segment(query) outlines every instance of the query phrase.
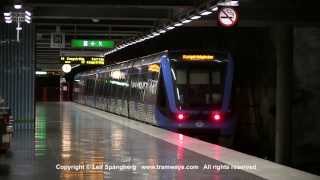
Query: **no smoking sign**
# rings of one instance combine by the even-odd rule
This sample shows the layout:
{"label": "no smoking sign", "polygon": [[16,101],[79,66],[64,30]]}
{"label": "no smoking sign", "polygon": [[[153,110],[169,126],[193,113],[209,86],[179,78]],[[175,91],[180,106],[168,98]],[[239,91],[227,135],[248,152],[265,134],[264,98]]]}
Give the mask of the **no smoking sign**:
{"label": "no smoking sign", "polygon": [[230,27],[234,26],[238,23],[239,15],[236,9],[233,7],[223,6],[225,7],[220,7],[218,13],[218,22],[220,26],[226,27]]}

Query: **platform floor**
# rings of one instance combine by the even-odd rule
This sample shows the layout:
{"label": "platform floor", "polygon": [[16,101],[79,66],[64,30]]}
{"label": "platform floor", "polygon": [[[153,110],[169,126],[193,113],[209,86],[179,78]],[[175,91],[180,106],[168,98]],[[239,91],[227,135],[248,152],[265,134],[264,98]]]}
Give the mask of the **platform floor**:
{"label": "platform floor", "polygon": [[[39,179],[43,180],[60,179],[92,179],[96,180],[103,179],[162,180],[168,180],[175,179],[182,180],[187,179],[194,180],[217,179],[215,180],[232,179],[264,179],[251,173],[240,170],[222,170],[218,171],[213,169],[225,164],[223,163],[185,148],[184,143],[184,138],[189,138],[182,135],[165,131],[153,132],[160,133],[158,137],[143,132],[149,126],[144,126],[141,131],[136,128],[132,128],[125,122],[117,123],[109,117],[103,117],[103,114],[97,115],[89,110],[83,110],[85,107],[72,103],[39,103],[37,107],[35,132],[31,131],[16,132],[14,135],[14,142],[12,146],[11,153],[5,157],[1,157],[0,166],[0,180],[9,179],[15,180],[28,179]],[[175,170],[177,165],[195,169]],[[218,148],[214,155],[219,157],[221,152]],[[168,139],[179,143],[173,144],[168,142]],[[133,123],[137,127],[140,123]],[[160,139],[160,135],[167,139]],[[91,168],[94,164],[95,168]]]}

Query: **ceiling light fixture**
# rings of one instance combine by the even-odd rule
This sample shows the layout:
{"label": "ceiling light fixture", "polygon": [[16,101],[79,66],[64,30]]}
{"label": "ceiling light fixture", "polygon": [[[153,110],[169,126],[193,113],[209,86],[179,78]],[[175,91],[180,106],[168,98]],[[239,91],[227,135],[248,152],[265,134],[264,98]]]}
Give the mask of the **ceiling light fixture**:
{"label": "ceiling light fixture", "polygon": [[213,11],[203,10],[205,11],[201,11],[200,14],[200,15],[205,16],[213,13],[211,12]]}
{"label": "ceiling light fixture", "polygon": [[20,4],[15,4],[14,7],[16,9],[21,9],[22,7],[22,5]]}
{"label": "ceiling light fixture", "polygon": [[194,15],[190,17],[190,19],[195,20],[200,19],[202,17],[199,15]]}
{"label": "ceiling light fixture", "polygon": [[170,30],[171,30],[176,28],[173,26],[169,26],[165,29]]}
{"label": "ceiling light fixture", "polygon": [[192,22],[192,20],[188,19],[184,19],[183,18],[182,23],[185,24]]}
{"label": "ceiling light fixture", "polygon": [[29,11],[25,11],[25,13],[27,16],[31,16],[32,15]]}
{"label": "ceiling light fixture", "polygon": [[218,5],[223,6],[239,6],[239,1],[232,0],[234,1],[230,1],[222,2],[218,3]]}
{"label": "ceiling light fixture", "polygon": [[11,16],[11,12],[5,12],[3,13],[5,17]]}
{"label": "ceiling light fixture", "polygon": [[160,33],[162,34],[168,32],[166,30],[162,29],[160,29],[159,32]]}
{"label": "ceiling light fixture", "polygon": [[32,14],[30,11],[23,9],[21,8],[23,8],[22,4],[15,4],[12,6],[14,7],[9,10],[11,11],[5,12],[3,13],[5,22],[9,24],[15,22],[17,25],[16,29],[17,31],[17,42],[21,41],[20,40],[20,32],[22,29],[22,27],[21,23],[25,22],[29,24],[30,24],[32,19]]}
{"label": "ceiling light fixture", "polygon": [[179,27],[183,25],[182,23],[178,22],[174,24],[175,27]]}
{"label": "ceiling light fixture", "polygon": [[[165,33],[176,28],[177,27],[183,26],[183,25],[191,22],[194,20],[200,19],[203,16],[209,15],[218,10],[218,7],[219,3],[212,6],[212,2],[210,5],[208,2],[206,8],[201,10],[201,12],[198,8],[195,13],[183,18],[184,19],[180,19],[172,24],[170,24],[164,27],[157,27],[160,28],[155,31],[140,37],[132,41],[130,41],[123,43],[115,48],[106,52],[104,55],[108,55],[114,52],[116,52],[126,47],[142,42],[146,40],[151,39],[155,37]],[[238,1],[232,2],[234,1],[228,1],[228,3],[238,4]]]}
{"label": "ceiling light fixture", "polygon": [[213,11],[218,11],[218,7],[216,6],[215,6],[210,9]]}
{"label": "ceiling light fixture", "polygon": [[27,15],[25,15],[25,19],[30,20],[31,20],[31,17]]}
{"label": "ceiling light fixture", "polygon": [[91,18],[92,22],[97,23],[101,21],[97,18],[92,18],[92,20]]}
{"label": "ceiling light fixture", "polygon": [[153,36],[159,36],[161,34],[156,32],[155,32],[154,31]]}
{"label": "ceiling light fixture", "polygon": [[47,75],[47,72],[45,71],[36,71],[35,74],[38,75]]}

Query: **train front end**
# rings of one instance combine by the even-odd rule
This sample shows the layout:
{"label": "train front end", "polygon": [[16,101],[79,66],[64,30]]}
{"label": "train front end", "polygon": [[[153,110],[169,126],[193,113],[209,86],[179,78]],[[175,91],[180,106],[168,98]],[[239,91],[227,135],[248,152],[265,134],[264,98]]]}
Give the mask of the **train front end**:
{"label": "train front end", "polygon": [[194,130],[216,130],[222,135],[232,135],[234,130],[235,122],[235,117],[232,110],[231,101],[232,87],[234,66],[232,57],[230,55],[223,53],[213,53],[209,52],[201,53],[182,52],[169,54],[161,61],[162,67],[162,75],[165,83],[164,87],[167,98],[167,102],[168,110],[166,124],[171,127],[168,128]]}

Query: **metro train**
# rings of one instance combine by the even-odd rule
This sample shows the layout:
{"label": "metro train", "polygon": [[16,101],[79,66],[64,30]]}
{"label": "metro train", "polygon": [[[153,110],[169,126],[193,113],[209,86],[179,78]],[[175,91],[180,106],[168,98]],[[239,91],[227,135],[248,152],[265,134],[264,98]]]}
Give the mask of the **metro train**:
{"label": "metro train", "polygon": [[105,111],[164,128],[174,130],[216,130],[222,135],[232,135],[234,130],[236,119],[232,109],[232,90],[234,66],[234,62],[231,55],[228,53],[205,51],[164,51],[159,53],[126,61],[81,73],[75,75],[73,89],[73,101]]}

